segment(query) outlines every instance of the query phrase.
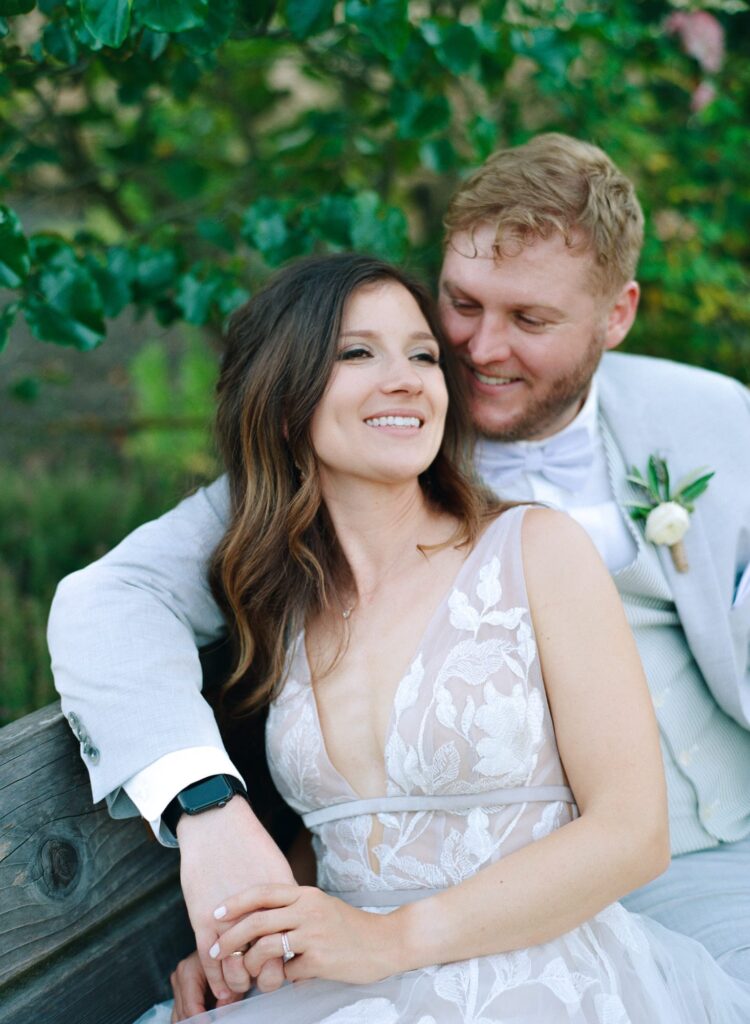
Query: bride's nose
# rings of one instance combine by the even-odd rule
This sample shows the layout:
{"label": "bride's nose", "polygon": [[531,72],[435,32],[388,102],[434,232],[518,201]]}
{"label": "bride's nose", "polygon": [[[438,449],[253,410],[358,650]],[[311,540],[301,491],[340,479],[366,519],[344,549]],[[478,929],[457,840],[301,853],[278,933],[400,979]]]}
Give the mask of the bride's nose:
{"label": "bride's nose", "polygon": [[408,394],[418,394],[424,386],[419,370],[410,359],[405,356],[395,356],[388,359],[383,366],[380,382],[380,389],[387,394],[402,391]]}
{"label": "bride's nose", "polygon": [[413,363],[408,360],[392,360],[385,369],[381,383],[381,389],[386,393],[404,392],[411,394],[420,393],[423,389],[423,382],[418,370]]}

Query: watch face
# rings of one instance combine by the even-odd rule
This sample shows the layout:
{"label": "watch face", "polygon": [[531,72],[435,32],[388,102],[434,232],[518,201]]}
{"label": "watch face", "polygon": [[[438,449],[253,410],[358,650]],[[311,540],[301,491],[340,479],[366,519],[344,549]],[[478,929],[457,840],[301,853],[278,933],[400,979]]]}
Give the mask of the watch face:
{"label": "watch face", "polygon": [[201,781],[185,788],[180,795],[180,802],[185,811],[190,814],[196,814],[225,802],[235,795],[235,792],[223,776],[218,775]]}

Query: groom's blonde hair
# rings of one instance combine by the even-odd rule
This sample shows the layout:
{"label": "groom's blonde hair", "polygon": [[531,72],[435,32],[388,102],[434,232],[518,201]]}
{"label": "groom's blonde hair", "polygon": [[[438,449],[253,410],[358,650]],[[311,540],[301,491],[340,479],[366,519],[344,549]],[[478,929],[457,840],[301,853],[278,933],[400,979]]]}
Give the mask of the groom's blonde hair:
{"label": "groom's blonde hair", "polygon": [[560,133],[545,133],[520,146],[496,151],[454,194],[444,220],[446,247],[457,232],[471,232],[486,224],[495,228],[494,254],[498,259],[519,254],[520,248],[559,232],[571,252],[590,253],[593,263],[592,287],[598,292],[613,296],[634,276],[643,241],[643,214],[632,183],[600,148]]}

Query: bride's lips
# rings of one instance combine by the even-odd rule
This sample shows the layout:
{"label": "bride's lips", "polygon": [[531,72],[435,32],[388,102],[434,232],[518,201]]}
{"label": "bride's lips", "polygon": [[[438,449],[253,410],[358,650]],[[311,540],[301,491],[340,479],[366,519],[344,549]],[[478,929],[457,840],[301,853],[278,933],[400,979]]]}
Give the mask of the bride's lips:
{"label": "bride's lips", "polygon": [[424,413],[413,410],[386,410],[374,413],[363,421],[366,426],[379,432],[402,437],[413,436],[419,433],[425,423]]}

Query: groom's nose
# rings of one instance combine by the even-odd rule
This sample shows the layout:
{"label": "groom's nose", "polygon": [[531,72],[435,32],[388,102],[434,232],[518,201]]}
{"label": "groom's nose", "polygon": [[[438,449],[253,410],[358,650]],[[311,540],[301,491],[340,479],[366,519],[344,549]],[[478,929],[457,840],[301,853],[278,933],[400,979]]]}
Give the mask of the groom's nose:
{"label": "groom's nose", "polygon": [[506,319],[495,315],[489,315],[485,312],[476,322],[474,330],[466,345],[473,364],[480,366],[505,361],[512,355],[512,348],[509,335],[509,326]]}

